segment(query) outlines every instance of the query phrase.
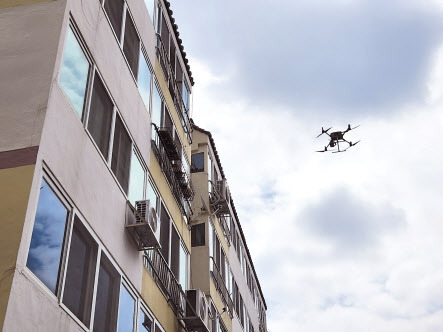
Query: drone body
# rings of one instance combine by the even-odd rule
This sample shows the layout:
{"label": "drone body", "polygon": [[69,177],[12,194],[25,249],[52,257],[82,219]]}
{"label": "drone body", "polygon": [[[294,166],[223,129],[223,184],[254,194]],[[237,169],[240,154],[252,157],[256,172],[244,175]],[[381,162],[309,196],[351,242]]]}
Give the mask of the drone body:
{"label": "drone body", "polygon": [[[324,134],[328,135],[330,139],[329,143],[325,146],[324,150],[316,151],[317,152],[327,152],[331,151],[333,153],[344,152],[351,147],[354,146],[360,142],[359,140],[355,143],[348,141],[344,138],[344,135],[348,132],[360,126],[357,126],[353,128],[352,129],[350,123],[345,131],[339,131],[333,132],[329,134],[328,132],[332,127],[329,128],[325,130],[324,130],[322,126],[322,132],[317,137],[317,138]],[[345,150],[340,150],[340,142],[348,144],[348,145]],[[330,148],[334,148],[337,144],[337,150],[332,151],[327,149]]]}

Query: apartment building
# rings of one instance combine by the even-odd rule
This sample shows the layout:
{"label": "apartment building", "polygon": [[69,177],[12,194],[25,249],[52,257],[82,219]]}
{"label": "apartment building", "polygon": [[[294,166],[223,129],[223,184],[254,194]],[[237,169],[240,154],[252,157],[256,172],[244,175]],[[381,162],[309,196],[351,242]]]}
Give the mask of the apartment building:
{"label": "apartment building", "polygon": [[[193,282],[191,229],[196,219],[198,196],[191,180],[191,153],[195,131],[190,118],[193,78],[169,1],[163,0],[5,0],[0,2],[0,325],[4,331],[209,331],[223,315],[213,316],[207,303],[211,296]],[[247,257],[253,267],[240,226],[236,226]],[[219,302],[214,302],[220,313],[223,309]],[[243,291],[243,280],[237,285]]]}
{"label": "apartment building", "polygon": [[266,304],[239,219],[216,148],[214,140],[211,133],[193,124],[193,132],[191,172],[196,194],[193,203],[195,212],[192,224],[191,257],[192,284],[196,288],[202,289],[208,297],[211,317],[220,317],[209,325],[211,331],[229,331],[260,332],[267,331],[266,318]]}

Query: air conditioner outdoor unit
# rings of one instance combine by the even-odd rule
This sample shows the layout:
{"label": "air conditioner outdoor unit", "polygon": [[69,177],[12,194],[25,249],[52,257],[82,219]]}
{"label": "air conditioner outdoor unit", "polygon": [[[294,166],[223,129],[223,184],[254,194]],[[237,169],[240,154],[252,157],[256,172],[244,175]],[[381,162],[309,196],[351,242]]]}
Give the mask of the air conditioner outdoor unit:
{"label": "air conditioner outdoor unit", "polygon": [[192,290],[187,290],[186,294],[188,301],[186,308],[186,319],[184,320],[187,327],[192,330],[193,329],[199,331],[207,331],[208,328],[209,316],[208,317],[209,311],[208,304],[204,293],[199,289],[194,289]]}
{"label": "air conditioner outdoor unit", "polygon": [[[135,202],[136,206],[135,206],[138,213],[139,214],[143,217],[145,221],[147,221],[151,228],[159,244],[160,242],[160,233],[161,225],[160,220],[156,212],[154,207],[150,205],[150,200],[140,200],[142,201],[137,201]],[[140,222],[142,221],[138,215],[136,213],[136,222]]]}

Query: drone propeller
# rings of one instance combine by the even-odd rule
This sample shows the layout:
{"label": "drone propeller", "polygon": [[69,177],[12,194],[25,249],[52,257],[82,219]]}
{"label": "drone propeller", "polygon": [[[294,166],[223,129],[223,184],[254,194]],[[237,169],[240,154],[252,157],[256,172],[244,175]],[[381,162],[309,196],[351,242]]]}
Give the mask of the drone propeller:
{"label": "drone propeller", "polygon": [[348,124],[348,127],[345,132],[348,132],[349,131],[357,128],[361,126],[360,125],[354,126],[356,127],[351,128],[351,126],[352,125]]}
{"label": "drone propeller", "polygon": [[357,145],[361,140],[360,140],[355,143],[349,142],[350,147]]}
{"label": "drone propeller", "polygon": [[317,136],[316,138],[318,138],[319,137],[325,133],[326,133],[333,127],[327,128],[329,129],[324,130],[322,126],[322,133]]}

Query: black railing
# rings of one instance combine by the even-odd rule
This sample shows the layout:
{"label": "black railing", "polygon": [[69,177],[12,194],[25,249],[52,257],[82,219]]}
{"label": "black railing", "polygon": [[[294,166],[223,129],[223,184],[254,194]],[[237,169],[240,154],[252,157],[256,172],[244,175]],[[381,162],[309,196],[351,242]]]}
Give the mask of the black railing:
{"label": "black railing", "polygon": [[184,103],[181,91],[177,81],[176,82],[174,71],[171,64],[169,57],[168,52],[164,46],[161,35],[157,33],[157,44],[156,48],[157,52],[157,56],[161,65],[167,83],[169,87],[169,91],[173,100],[176,110],[179,115],[181,123],[186,134],[190,144],[192,142],[191,135],[192,128],[190,120],[189,112],[187,107]]}
{"label": "black railing", "polygon": [[233,311],[234,305],[229,292],[227,288],[226,287],[225,282],[213,258],[214,257],[210,257],[211,270],[211,274],[215,285],[217,290],[221,296],[222,300],[226,306],[229,314],[232,319],[233,316]]}
{"label": "black railing", "polygon": [[[195,193],[192,183],[189,177],[178,172],[176,164],[173,164],[167,154],[160,136],[159,137],[160,139],[156,142],[152,140],[151,145],[152,149],[169,184],[172,192],[178,204],[182,214],[189,218],[192,214],[192,210],[190,202],[193,198]],[[158,127],[154,125],[155,130],[158,132]],[[185,182],[182,177],[187,177]]]}
{"label": "black railing", "polygon": [[186,295],[164,258],[158,250],[149,250],[145,251],[144,260],[144,265],[153,272],[154,278],[159,285],[167,300],[171,305],[177,317],[181,319],[185,317],[186,307]]}

